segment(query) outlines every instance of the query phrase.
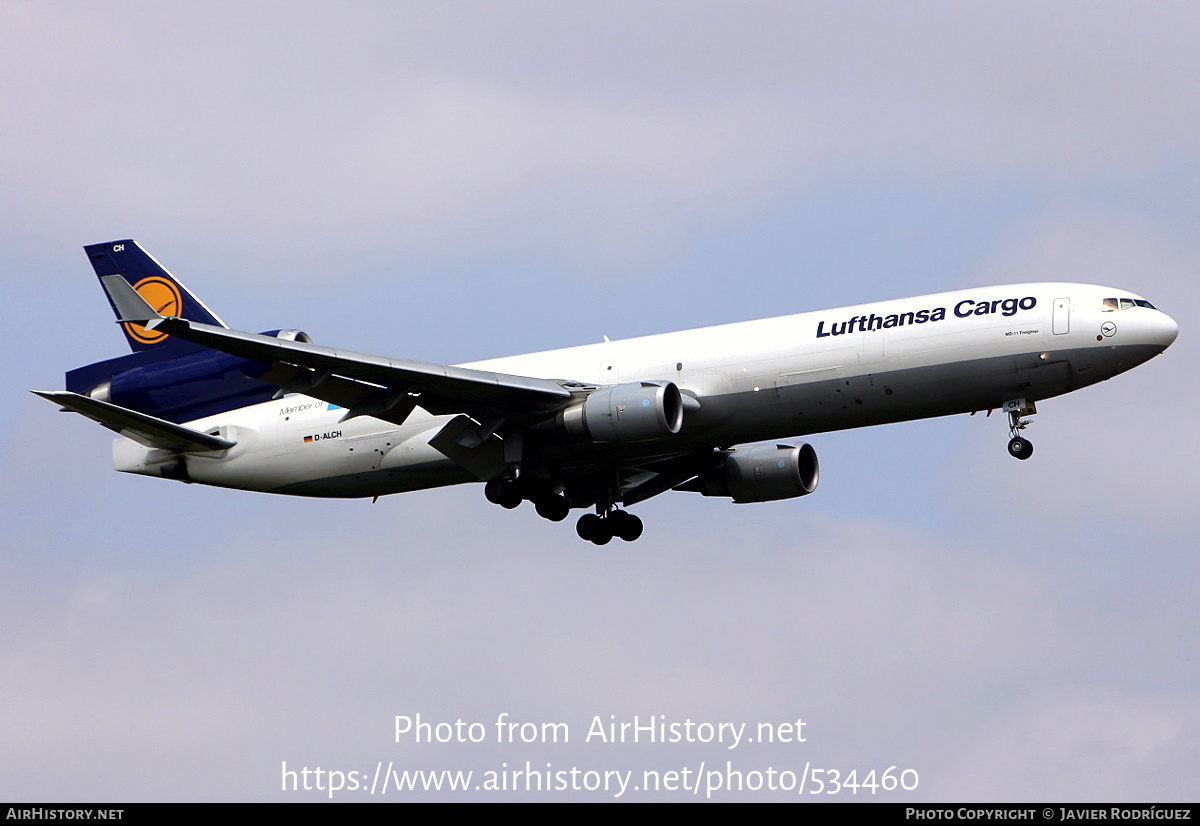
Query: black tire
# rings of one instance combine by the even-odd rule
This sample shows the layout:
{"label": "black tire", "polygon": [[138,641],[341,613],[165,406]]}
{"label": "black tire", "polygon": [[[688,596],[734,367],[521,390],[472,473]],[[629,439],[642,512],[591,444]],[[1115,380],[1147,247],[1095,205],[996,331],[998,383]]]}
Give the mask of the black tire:
{"label": "black tire", "polygon": [[614,532],[618,537],[627,542],[632,542],[637,540],[643,534],[644,526],[641,519],[635,515],[624,512],[618,512],[624,515],[614,527]]}
{"label": "black tire", "polygon": [[522,503],[523,499],[519,486],[514,483],[508,483],[505,488],[502,500],[498,503],[503,507],[507,509],[515,509]]}
{"label": "black tire", "polygon": [[485,496],[489,502],[499,505],[504,501],[504,492],[509,483],[504,479],[499,476],[488,481],[485,485]]}
{"label": "black tire", "polygon": [[559,522],[565,519],[568,515],[570,510],[570,506],[566,498],[560,495],[553,495],[537,501],[535,504],[535,509],[540,516],[554,522]]}
{"label": "black tire", "polygon": [[591,541],[596,532],[602,528],[602,521],[598,515],[592,513],[588,513],[581,516],[577,522],[577,533],[580,538],[586,541]]}
{"label": "black tire", "polygon": [[1009,454],[1020,460],[1027,460],[1033,455],[1033,446],[1031,442],[1021,437],[1014,437],[1009,443],[1008,448]]}

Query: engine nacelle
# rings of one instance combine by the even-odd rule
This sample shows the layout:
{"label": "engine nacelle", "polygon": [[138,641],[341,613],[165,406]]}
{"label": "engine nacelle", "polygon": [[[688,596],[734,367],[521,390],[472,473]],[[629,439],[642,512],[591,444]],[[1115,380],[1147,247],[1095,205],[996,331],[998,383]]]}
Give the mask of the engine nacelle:
{"label": "engine nacelle", "polygon": [[816,489],[819,475],[819,466],[815,450],[805,442],[796,446],[784,444],[765,444],[735,449],[724,458],[720,464],[699,478],[699,489],[705,496],[729,496],[736,503],[750,503],[772,501],[807,495]]}
{"label": "engine nacelle", "polygon": [[264,335],[273,335],[277,338],[285,340],[309,344],[313,343],[311,337],[306,333],[300,330],[292,329],[285,329],[266,333]]}
{"label": "engine nacelle", "polygon": [[635,441],[664,437],[678,433],[683,423],[683,404],[680,392],[675,384],[669,381],[654,382],[644,381],[602,387],[589,394],[584,401],[558,413],[558,425],[572,435],[585,435],[597,441],[612,442]]}

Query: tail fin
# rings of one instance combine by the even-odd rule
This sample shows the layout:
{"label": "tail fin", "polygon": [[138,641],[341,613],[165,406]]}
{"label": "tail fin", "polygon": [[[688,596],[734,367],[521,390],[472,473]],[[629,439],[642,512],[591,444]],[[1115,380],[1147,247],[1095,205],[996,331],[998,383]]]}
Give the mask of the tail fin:
{"label": "tail fin", "polygon": [[[84,246],[98,279],[118,274],[161,315],[178,317],[223,327],[227,326],[198,298],[163,267],[134,240],[124,240]],[[137,324],[123,322],[122,327],[131,349],[136,352],[154,349],[156,354],[164,358],[172,358],[177,350],[191,352],[197,348],[184,342],[170,338],[164,333],[148,330]],[[118,317],[122,317],[110,297],[109,302]]]}
{"label": "tail fin", "polygon": [[[67,396],[60,394],[53,400],[108,425],[115,423],[124,428],[137,414],[178,423],[266,400],[277,392],[277,387],[256,380],[268,365],[253,365],[244,359],[228,356],[121,318],[151,319],[154,313],[220,327],[227,327],[213,312],[132,239],[85,246],[85,250],[133,352],[72,370],[66,373]],[[152,441],[166,432],[142,421],[126,428]],[[77,398],[73,394],[117,406],[115,411]],[[132,308],[131,314],[122,316],[118,302]]]}

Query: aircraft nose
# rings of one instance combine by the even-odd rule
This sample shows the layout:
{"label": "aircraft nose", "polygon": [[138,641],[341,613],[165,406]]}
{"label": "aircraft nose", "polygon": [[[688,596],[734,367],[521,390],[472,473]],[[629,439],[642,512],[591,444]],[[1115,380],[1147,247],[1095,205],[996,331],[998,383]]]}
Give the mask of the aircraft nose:
{"label": "aircraft nose", "polygon": [[1153,332],[1153,336],[1156,343],[1162,346],[1164,350],[1174,342],[1178,334],[1178,325],[1171,317],[1160,311],[1159,317],[1156,321],[1155,328]]}

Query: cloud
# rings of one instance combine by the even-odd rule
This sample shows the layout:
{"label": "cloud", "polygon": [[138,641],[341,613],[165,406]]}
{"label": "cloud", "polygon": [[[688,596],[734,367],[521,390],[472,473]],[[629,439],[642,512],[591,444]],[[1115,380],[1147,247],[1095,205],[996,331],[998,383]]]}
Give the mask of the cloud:
{"label": "cloud", "polygon": [[216,237],[263,259],[260,278],[276,279],[380,257],[445,255],[466,248],[548,255],[568,268],[613,275],[662,264],[665,252],[728,223],[751,219],[783,198],[844,182],[900,180],[945,187],[957,179],[1001,180],[1032,173],[1048,181],[1100,178],[1171,165],[1200,138],[1192,90],[1200,67],[1186,37],[1196,12],[1181,5],[1149,17],[1132,9],[1013,6],[967,12],[951,4],[916,16],[886,7],[746,6],[731,21],[728,7],[700,4],[682,22],[677,6],[642,4],[606,11],[536,7],[504,12],[466,3],[459,14],[360,3],[337,15],[310,8],[280,16],[272,6],[212,7],[181,17],[133,3],[125,15],[22,6],[5,33],[5,96],[14,128],[0,138],[5,157],[5,217],[28,232],[47,237],[65,223],[88,228],[88,236],[186,234],[197,247]]}
{"label": "cloud", "polygon": [[[715,503],[680,497],[660,508],[643,543],[596,550],[547,523],[485,506],[473,490],[411,495],[374,508],[351,503],[267,503],[279,528],[252,526],[231,542],[183,538],[188,564],[152,560],[82,576],[64,590],[36,585],[7,606],[6,785],[32,797],[264,799],[276,794],[280,762],[352,769],[394,759],[406,767],[494,768],[503,760],[636,768],[730,759],[747,770],[814,760],[831,766],[911,764],[920,770],[926,799],[960,787],[956,759],[979,758],[977,741],[954,732],[1004,730],[1021,708],[1052,710],[1102,649],[1111,671],[1089,677],[1102,708],[1121,707],[1116,728],[1100,713],[1035,724],[1044,737],[998,745],[1025,752],[1027,764],[1066,772],[1074,741],[1088,741],[1096,754],[1162,765],[1179,747],[1179,726],[1137,729],[1138,705],[1120,699],[1138,679],[1132,649],[1160,631],[1160,617],[1133,618],[1129,636],[1115,642],[1068,619],[1082,609],[1096,614],[1091,630],[1116,620],[1045,581],[1038,568],[1006,559],[1003,545],[917,533],[896,525],[824,518],[796,503],[743,516]],[[594,716],[630,720],[634,714],[675,720],[808,721],[809,743],[791,747],[746,744],[737,751],[694,745],[613,748],[581,741]],[[430,745],[393,742],[394,715],[487,723],[506,710],[514,721],[568,722],[573,738],[569,746]],[[1028,800],[1056,787],[1043,777],[966,782],[967,794]],[[1182,775],[1168,772],[1153,788],[1182,790]],[[1184,636],[1169,645],[1180,654],[1195,642]],[[1144,789],[1138,774],[1120,794]],[[318,517],[309,526],[283,515]],[[73,779],[68,789],[55,785],[64,772]],[[103,559],[107,539],[89,551]]]}
{"label": "cloud", "polygon": [[1183,792],[1174,767],[1188,762],[1187,754],[1200,726],[1200,707],[1193,696],[1168,690],[1150,696],[1128,692],[1086,690],[1055,696],[1052,691],[1020,704],[970,732],[955,763],[942,765],[946,800],[976,801],[995,797],[996,779],[1002,777],[1011,787],[1024,789],[1026,800],[1118,800],[1150,802]]}

